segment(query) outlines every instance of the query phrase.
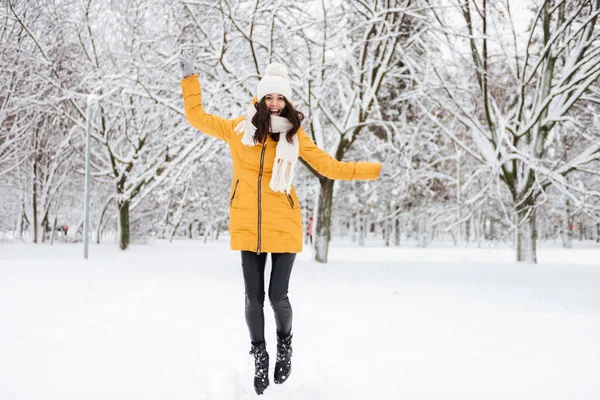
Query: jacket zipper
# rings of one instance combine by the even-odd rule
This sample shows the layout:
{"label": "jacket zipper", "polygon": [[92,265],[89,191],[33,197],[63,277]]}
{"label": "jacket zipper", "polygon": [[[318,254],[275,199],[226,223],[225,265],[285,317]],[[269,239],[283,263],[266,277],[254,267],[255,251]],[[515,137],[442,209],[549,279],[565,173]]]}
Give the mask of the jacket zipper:
{"label": "jacket zipper", "polygon": [[239,179],[237,179],[234,189],[233,193],[230,200],[230,206],[231,206],[236,194],[237,188],[239,183]]}
{"label": "jacket zipper", "polygon": [[288,201],[292,209],[294,209],[294,203],[293,199],[290,194],[285,193],[287,194],[286,195],[288,199]]}
{"label": "jacket zipper", "polygon": [[257,255],[261,255],[261,221],[262,217],[261,202],[261,185],[264,163],[264,155],[266,147],[267,142],[267,138],[265,138],[262,149],[261,154],[260,163],[260,167],[258,179],[258,236],[257,251]]}

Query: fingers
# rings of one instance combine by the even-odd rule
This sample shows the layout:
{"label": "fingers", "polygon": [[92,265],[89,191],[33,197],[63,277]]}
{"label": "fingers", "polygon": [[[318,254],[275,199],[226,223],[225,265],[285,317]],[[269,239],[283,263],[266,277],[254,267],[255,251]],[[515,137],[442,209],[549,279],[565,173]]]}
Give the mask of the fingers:
{"label": "fingers", "polygon": [[199,48],[182,48],[180,51],[179,57],[193,62],[196,58],[199,52]]}

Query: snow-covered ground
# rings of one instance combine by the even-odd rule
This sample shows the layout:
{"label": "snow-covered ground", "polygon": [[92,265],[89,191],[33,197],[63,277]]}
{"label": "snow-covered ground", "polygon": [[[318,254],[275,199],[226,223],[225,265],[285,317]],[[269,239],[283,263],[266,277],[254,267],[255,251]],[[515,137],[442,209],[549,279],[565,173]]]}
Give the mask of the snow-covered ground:
{"label": "snow-covered ground", "polygon": [[[340,241],[331,247],[329,265],[313,263],[308,250],[298,256],[289,292],[294,309],[294,343],[293,374],[284,385],[270,385],[263,399],[357,400],[372,399],[454,399],[467,400],[600,399],[600,247],[565,249],[540,248],[538,265],[516,265],[510,249],[387,248],[370,245],[362,249]],[[84,261],[82,246],[70,244],[42,245],[0,244],[0,400],[186,399],[256,399],[252,384],[252,366],[244,317],[243,285],[238,253],[229,251],[227,241],[208,244],[186,241],[133,246],[123,253],[114,245],[91,246],[89,261]],[[274,358],[275,346],[274,320],[267,303],[267,345]]]}

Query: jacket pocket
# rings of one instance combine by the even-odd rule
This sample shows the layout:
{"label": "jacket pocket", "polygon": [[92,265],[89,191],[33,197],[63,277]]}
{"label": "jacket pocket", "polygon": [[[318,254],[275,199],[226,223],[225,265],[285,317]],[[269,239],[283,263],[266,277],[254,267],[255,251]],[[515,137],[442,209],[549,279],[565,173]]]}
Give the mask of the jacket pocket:
{"label": "jacket pocket", "polygon": [[237,179],[234,189],[233,193],[230,200],[230,206],[231,206],[236,195],[237,187],[238,189],[239,179]]}
{"label": "jacket pocket", "polygon": [[293,210],[295,207],[295,206],[292,196],[290,194],[286,193],[286,196],[291,207]]}

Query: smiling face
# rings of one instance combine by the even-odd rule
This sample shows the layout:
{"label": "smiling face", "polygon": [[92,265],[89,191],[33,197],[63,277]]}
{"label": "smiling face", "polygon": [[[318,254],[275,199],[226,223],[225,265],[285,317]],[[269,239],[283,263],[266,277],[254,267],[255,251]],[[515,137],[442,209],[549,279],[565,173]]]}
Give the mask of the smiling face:
{"label": "smiling face", "polygon": [[267,108],[269,111],[270,115],[275,116],[281,116],[282,111],[286,108],[284,96],[280,94],[274,93],[269,93],[264,97]]}

